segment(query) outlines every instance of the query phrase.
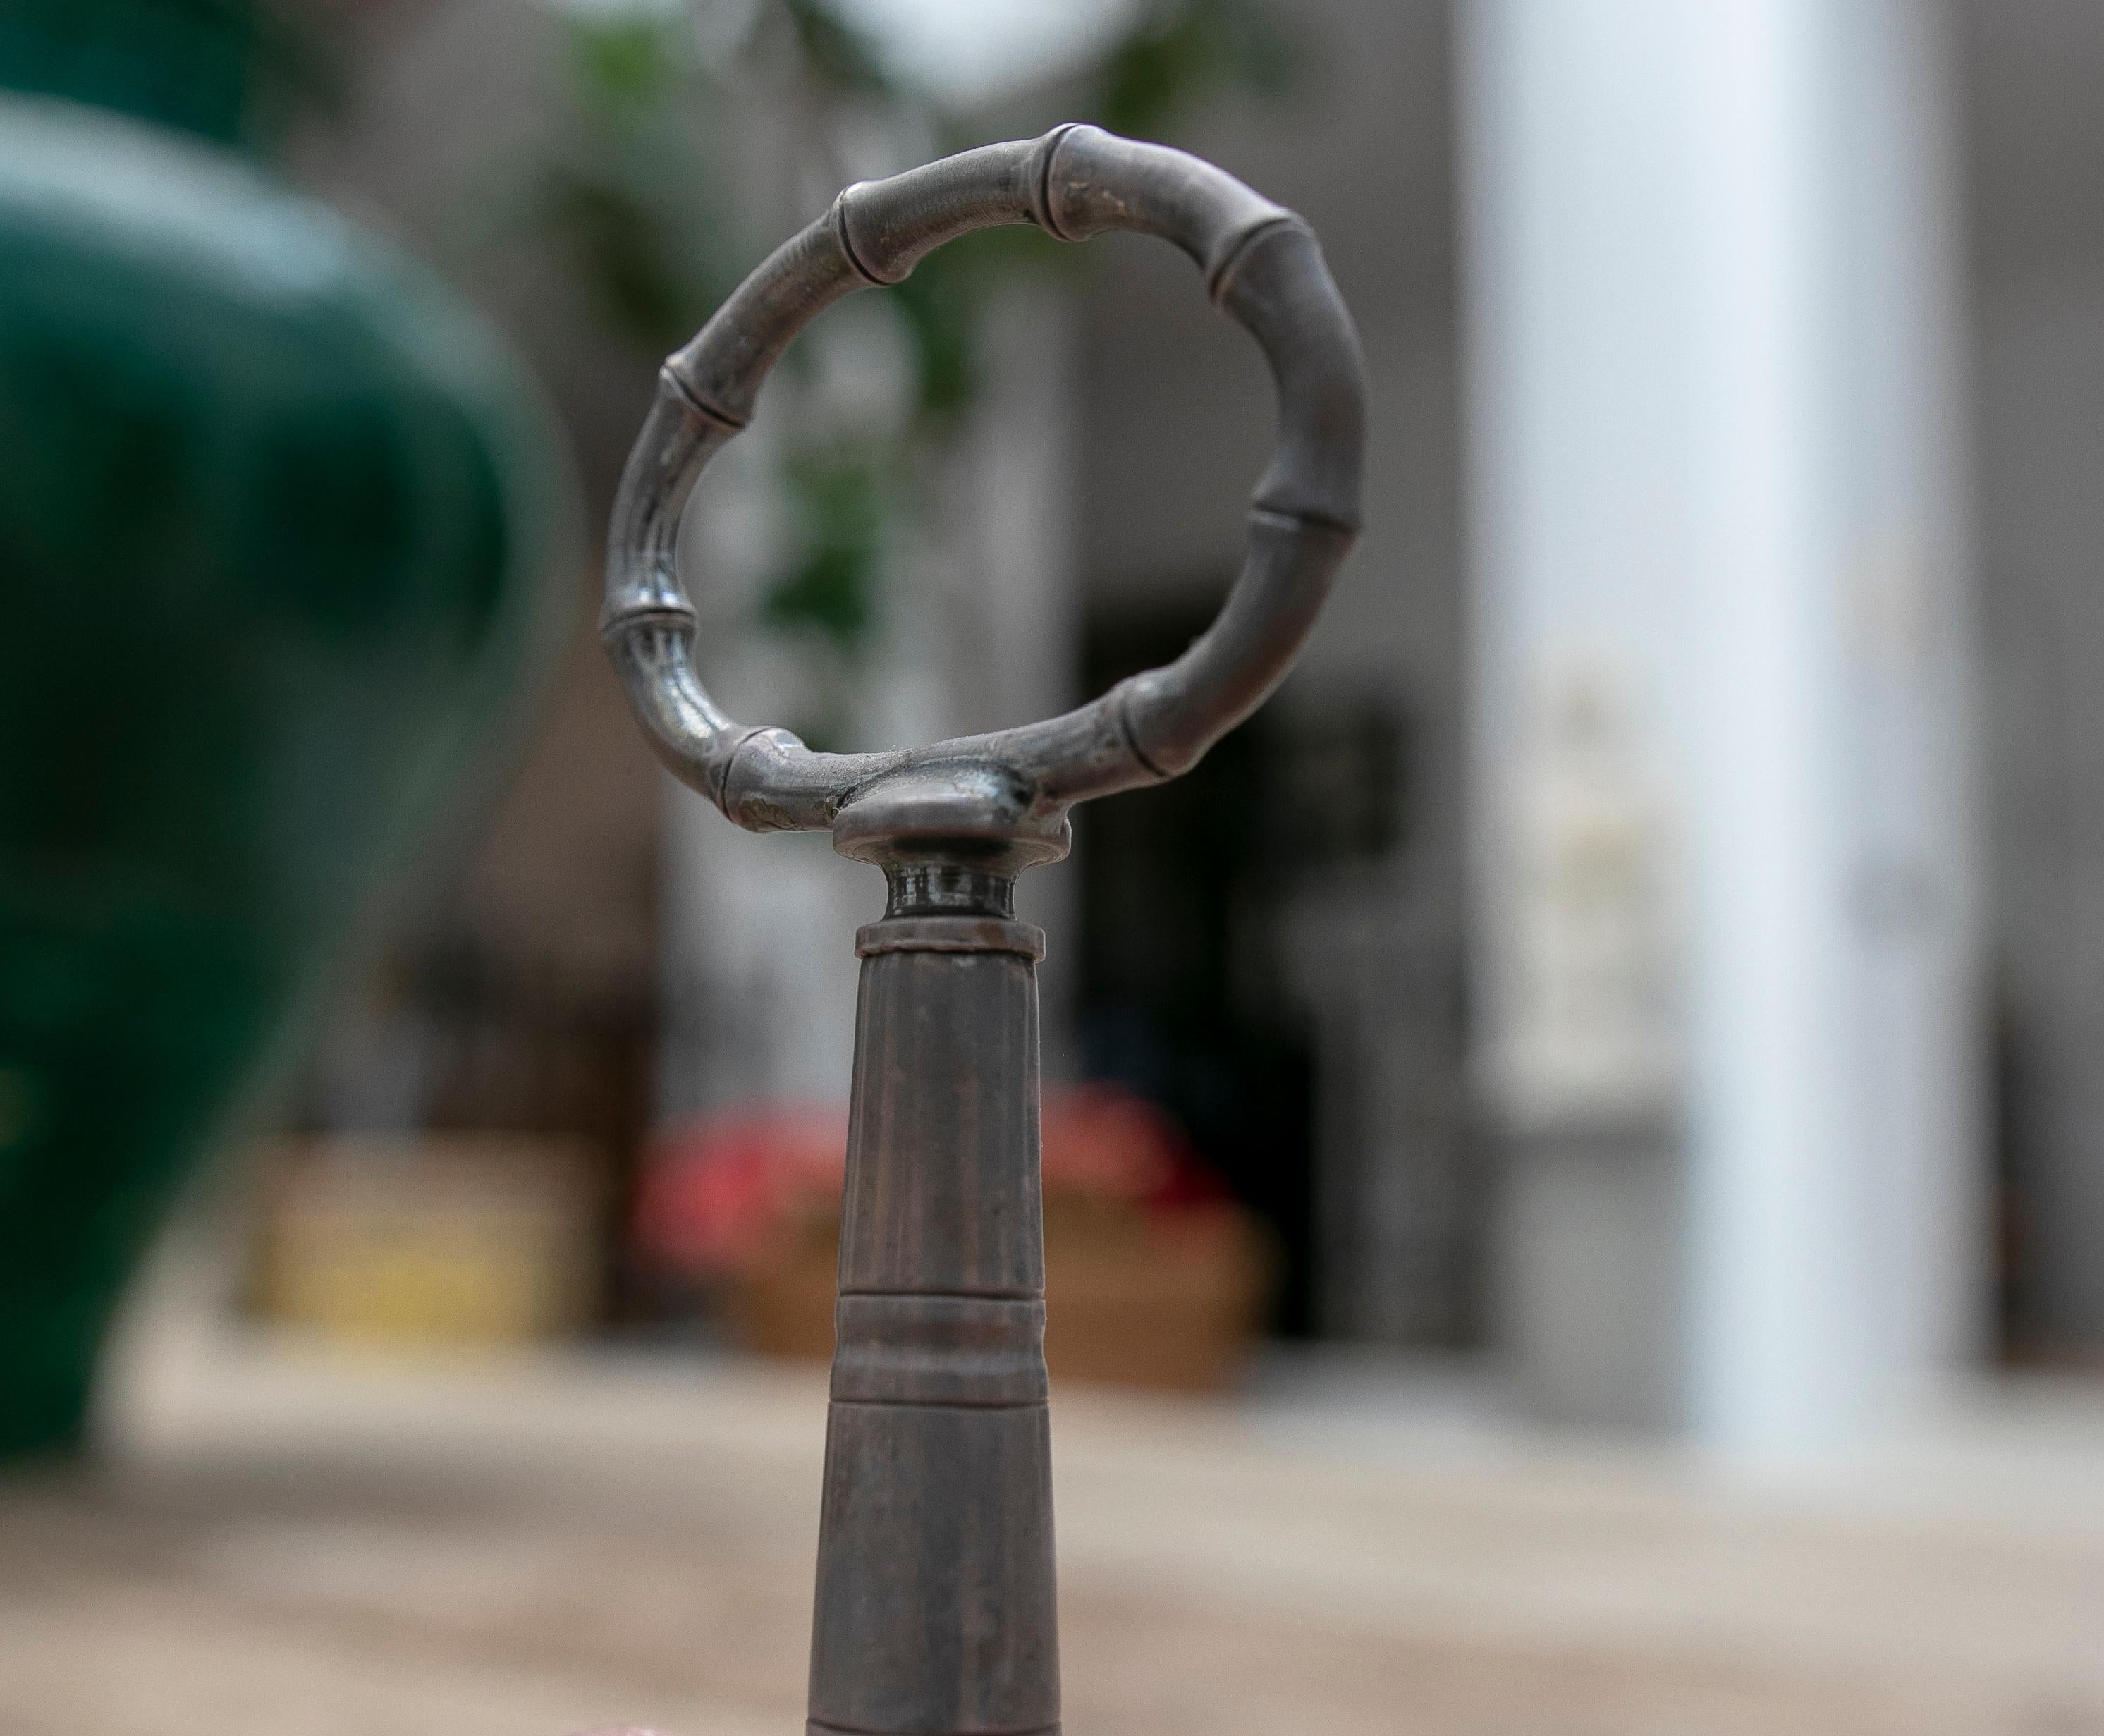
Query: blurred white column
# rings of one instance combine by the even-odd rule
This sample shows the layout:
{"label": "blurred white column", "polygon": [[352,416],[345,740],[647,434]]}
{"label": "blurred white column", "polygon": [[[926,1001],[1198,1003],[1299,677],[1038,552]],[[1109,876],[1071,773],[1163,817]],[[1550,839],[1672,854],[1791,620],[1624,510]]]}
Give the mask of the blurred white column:
{"label": "blurred white column", "polygon": [[1599,1213],[1547,1212],[1508,1252],[1507,1275],[1566,1341],[1589,1292],[1570,1234],[1596,1236],[1602,1262],[1653,1260],[1675,1329],[1656,1335],[1671,1412],[1724,1450],[1781,1458],[1820,1452],[1877,1425],[1974,1344],[1985,1304],[1973,910],[1952,164],[1940,8],[1923,0],[1484,0],[1464,8],[1460,67],[1477,676],[1476,818],[1483,1077],[1519,1162],[1560,1145],[1660,1153],[1647,1204],[1620,1220],[1666,1225],[1667,1248],[1624,1240]]}

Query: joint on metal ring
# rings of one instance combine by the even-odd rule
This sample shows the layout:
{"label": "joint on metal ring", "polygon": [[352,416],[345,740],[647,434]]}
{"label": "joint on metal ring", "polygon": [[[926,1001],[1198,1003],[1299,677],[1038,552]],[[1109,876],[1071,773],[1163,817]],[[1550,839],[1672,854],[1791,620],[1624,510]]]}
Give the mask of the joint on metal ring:
{"label": "joint on metal ring", "polygon": [[1216,260],[1210,266],[1206,275],[1206,288],[1209,299],[1217,307],[1231,291],[1234,278],[1257,245],[1280,230],[1291,229],[1313,239],[1313,230],[1297,213],[1284,211],[1263,218],[1229,238]]}
{"label": "joint on metal ring", "polygon": [[884,277],[866,262],[854,244],[849,223],[849,198],[870,183],[857,182],[843,190],[835,199],[831,213],[831,225],[838,249],[852,271],[871,287],[892,287],[910,274],[910,270],[896,278]]}
{"label": "joint on metal ring", "polygon": [[1078,239],[1065,231],[1058,222],[1052,207],[1051,185],[1058,151],[1067,138],[1086,123],[1070,122],[1054,127],[1041,137],[1035,148],[1030,190],[1033,218],[1041,229],[1057,239],[1071,242]]}
{"label": "joint on metal ring", "polygon": [[697,387],[689,381],[668,361],[659,368],[659,380],[671,388],[687,406],[704,419],[713,423],[733,435],[743,431],[748,423],[702,399]]}

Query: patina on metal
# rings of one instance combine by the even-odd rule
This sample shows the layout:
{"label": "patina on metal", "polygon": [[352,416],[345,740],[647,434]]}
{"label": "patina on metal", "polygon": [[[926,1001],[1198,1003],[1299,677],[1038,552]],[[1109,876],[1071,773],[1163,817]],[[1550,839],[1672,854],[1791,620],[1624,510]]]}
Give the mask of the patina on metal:
{"label": "patina on metal", "polygon": [[[653,749],[675,774],[749,830],[830,830],[838,850],[885,871],[887,909],[857,935],[862,962],[807,1730],[818,1736],[1042,1736],[1059,1726],[1039,1159],[1037,965],[1044,935],[1014,916],[1016,876],[1067,854],[1074,803],[1177,776],[1264,701],[1298,654],[1359,529],[1365,368],[1354,328],[1308,226],[1220,170],[1183,153],[1069,124],[1036,140],[989,145],[844,191],[825,215],[774,252],[662,371],[656,401],[626,469],[612,526],[602,633]],[[1254,493],[1245,562],[1217,620],[1175,663],[1130,678],[1078,710],[1025,726],[896,752],[814,752],[784,729],[735,723],[707,694],[691,660],[696,618],[675,564],[680,511],[703,466],[747,423],[765,374],[809,319],[852,291],[900,282],[929,250],[977,228],[1027,222],[1065,240],[1128,230],[1167,239],[1197,261],[1213,302],[1248,328],[1268,357],[1277,390],[1277,443]]]}

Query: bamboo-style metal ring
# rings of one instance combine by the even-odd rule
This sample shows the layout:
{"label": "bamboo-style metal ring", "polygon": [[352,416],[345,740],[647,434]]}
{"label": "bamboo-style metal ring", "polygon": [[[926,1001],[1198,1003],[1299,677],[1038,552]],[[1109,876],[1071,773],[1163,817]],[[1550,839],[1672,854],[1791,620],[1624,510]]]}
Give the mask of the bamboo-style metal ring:
{"label": "bamboo-style metal ring", "polygon": [[[881,859],[872,840],[914,832],[947,845],[1029,841],[1019,862],[1063,854],[1067,809],[1074,802],[1180,774],[1276,688],[1302,645],[1359,529],[1365,387],[1358,338],[1312,233],[1300,219],[1210,164],[1170,149],[1069,124],[1036,140],[989,145],[843,191],[830,210],[767,258],[662,369],[656,401],[626,466],[613,519],[601,631],[653,747],[676,774],[748,829],[832,829],[842,850]],[[813,752],[785,730],[738,725],[714,705],[692,666],[695,614],[677,576],[675,551],[681,509],[705,463],[749,421],[761,382],[795,335],[819,311],[855,289],[898,283],[935,246],[979,228],[1022,222],[1072,241],[1118,229],[1170,240],[1199,264],[1212,301],[1250,332],[1268,358],[1277,390],[1277,443],[1253,493],[1248,546],[1239,576],[1212,627],[1173,663],[1128,679],[1078,710],[1019,728],[889,753]]]}

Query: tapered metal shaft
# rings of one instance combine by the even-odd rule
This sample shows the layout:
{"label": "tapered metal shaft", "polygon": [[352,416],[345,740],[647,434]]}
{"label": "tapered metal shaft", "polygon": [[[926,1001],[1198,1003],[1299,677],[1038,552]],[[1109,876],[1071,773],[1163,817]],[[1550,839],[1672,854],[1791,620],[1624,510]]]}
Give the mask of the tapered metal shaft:
{"label": "tapered metal shaft", "polygon": [[811,1735],[956,1736],[1057,1730],[1059,1697],[1040,1186],[1036,962],[1043,953],[1041,931],[1007,917],[1005,882],[990,882],[980,911],[892,913],[858,933],[862,966],[810,1681]]}

